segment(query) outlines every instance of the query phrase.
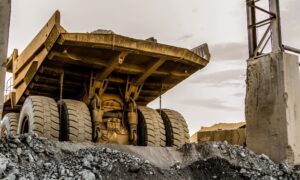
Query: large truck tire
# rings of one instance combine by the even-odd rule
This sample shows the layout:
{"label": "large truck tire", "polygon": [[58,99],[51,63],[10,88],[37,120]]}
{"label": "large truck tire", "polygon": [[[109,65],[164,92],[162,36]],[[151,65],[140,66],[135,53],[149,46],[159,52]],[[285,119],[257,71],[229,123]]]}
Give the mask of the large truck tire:
{"label": "large truck tire", "polygon": [[60,140],[63,141],[84,142],[88,141],[92,141],[92,123],[89,109],[85,103],[80,101],[68,99],[63,99],[63,100],[58,102],[58,104],[59,112],[61,108],[60,116],[61,114],[60,123]]}
{"label": "large truck tire", "polygon": [[3,118],[0,124],[0,138],[10,135],[16,135],[18,126],[18,123],[19,113],[7,113]]}
{"label": "large truck tire", "polygon": [[159,114],[153,109],[146,107],[141,106],[139,107],[138,108],[138,145],[145,146],[162,146],[162,147],[166,146],[166,142],[165,129],[163,121]]}
{"label": "large truck tire", "polygon": [[168,109],[162,109],[160,110],[156,110],[160,113],[165,125],[166,131],[166,146],[174,146],[178,147],[183,145],[187,143],[189,143],[189,132],[187,124],[185,120],[181,114],[176,111]]}
{"label": "large truck tire", "polygon": [[48,97],[40,96],[30,96],[26,98],[26,99],[22,107],[19,118],[18,129],[17,134],[30,133],[35,133],[39,136],[54,140],[58,140],[59,136],[59,117],[57,105],[54,99]]}

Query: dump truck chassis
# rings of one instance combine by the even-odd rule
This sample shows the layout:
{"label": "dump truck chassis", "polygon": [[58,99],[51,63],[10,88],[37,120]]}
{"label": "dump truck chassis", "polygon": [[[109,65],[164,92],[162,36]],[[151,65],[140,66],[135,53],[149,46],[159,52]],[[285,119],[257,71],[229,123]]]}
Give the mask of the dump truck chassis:
{"label": "dump truck chassis", "polygon": [[[91,109],[92,114],[93,126],[93,137],[96,142],[103,143],[135,144],[136,146],[137,142],[137,126],[138,122],[137,109],[137,105],[135,101],[137,98],[140,91],[142,85],[137,86],[130,83],[129,78],[127,81],[125,91],[120,93],[122,95],[106,94],[105,95],[105,91],[109,82],[109,79],[100,80],[104,78],[103,73],[96,73],[96,76],[92,71],[90,80],[89,89],[84,96],[83,100],[88,104]],[[118,63],[122,63],[122,59],[124,59],[124,56],[119,56],[120,61],[119,59]]]}
{"label": "dump truck chassis", "polygon": [[[169,110],[155,110],[145,106],[149,103],[159,97],[177,84],[208,64],[210,57],[207,43],[190,50],[183,48],[157,43],[156,41],[136,39],[104,31],[89,33],[68,33],[60,24],[60,14],[57,10],[47,23],[19,56],[16,49],[6,61],[6,71],[13,73],[13,90],[6,96],[3,109],[4,120],[0,123],[1,136],[18,133],[35,133],[44,137],[64,141],[92,141],[103,144],[110,143],[152,146],[179,146],[187,142],[189,138],[186,122],[179,113]],[[19,119],[15,118],[19,112]]]}

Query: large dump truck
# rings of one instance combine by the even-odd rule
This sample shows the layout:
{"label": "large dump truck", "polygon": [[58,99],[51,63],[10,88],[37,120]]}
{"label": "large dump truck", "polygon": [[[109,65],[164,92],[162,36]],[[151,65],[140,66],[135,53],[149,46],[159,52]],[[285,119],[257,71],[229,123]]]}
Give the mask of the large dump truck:
{"label": "large dump truck", "polygon": [[68,33],[60,24],[60,14],[57,10],[52,17],[19,56],[16,49],[8,59],[6,65],[7,71],[13,74],[12,91],[7,95],[4,103],[3,116],[1,123],[1,136],[12,134],[33,133],[46,138],[63,141],[92,141],[104,144],[109,143],[139,145],[144,146],[179,146],[189,141],[188,127],[185,120],[178,112],[168,109],[155,110],[145,106],[150,102],[157,98],[195,72],[207,65],[210,57],[207,45],[204,44],[191,50],[162,44],[155,42],[153,38],[142,40],[135,39],[115,34],[111,31],[97,31],[93,33]]}

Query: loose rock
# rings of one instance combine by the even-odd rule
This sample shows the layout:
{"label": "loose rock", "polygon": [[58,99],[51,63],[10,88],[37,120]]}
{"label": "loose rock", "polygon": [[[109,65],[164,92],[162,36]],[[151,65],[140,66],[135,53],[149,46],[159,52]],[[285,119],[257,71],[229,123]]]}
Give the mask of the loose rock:
{"label": "loose rock", "polygon": [[285,164],[277,164],[272,161],[265,155],[258,156],[248,149],[238,146],[233,146],[226,143],[216,142],[210,142],[202,144],[187,144],[178,149],[178,152],[182,154],[184,158],[182,162],[175,161],[169,168],[160,168],[155,166],[146,158],[142,159],[131,154],[125,153],[111,148],[95,145],[88,148],[84,145],[78,144],[84,147],[77,150],[70,150],[62,149],[59,145],[64,146],[63,142],[57,142],[44,139],[40,139],[35,135],[30,135],[26,134],[0,139],[0,179],[19,179],[23,180],[32,179],[86,179],[90,180],[99,179],[298,179],[300,172],[300,166],[289,167]]}

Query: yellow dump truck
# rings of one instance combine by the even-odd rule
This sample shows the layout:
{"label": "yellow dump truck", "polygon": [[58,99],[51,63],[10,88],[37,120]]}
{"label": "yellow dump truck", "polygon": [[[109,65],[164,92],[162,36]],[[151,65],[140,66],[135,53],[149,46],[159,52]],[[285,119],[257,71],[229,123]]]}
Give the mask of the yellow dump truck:
{"label": "yellow dump truck", "polygon": [[200,131],[196,132],[195,134],[191,136],[190,141],[193,142],[197,143],[201,143],[209,141],[226,141],[230,144],[245,146],[246,146],[246,124],[245,122],[242,122],[238,123],[222,123],[216,124],[210,127],[202,127]]}
{"label": "yellow dump truck", "polygon": [[64,141],[92,141],[103,144],[107,143],[128,144],[146,146],[177,146],[189,142],[189,136],[186,122],[182,116],[174,110],[164,109],[155,110],[145,106],[194,73],[207,65],[210,57],[207,45],[204,44],[191,50],[157,43],[153,38],[142,40],[135,39],[115,34],[111,31],[97,31],[93,33],[68,33],[60,24],[60,14],[58,10],[19,56],[16,49],[8,59],[6,64],[7,72],[12,73],[13,87],[5,99],[1,124],[1,137],[10,134],[34,133],[47,138]]}

